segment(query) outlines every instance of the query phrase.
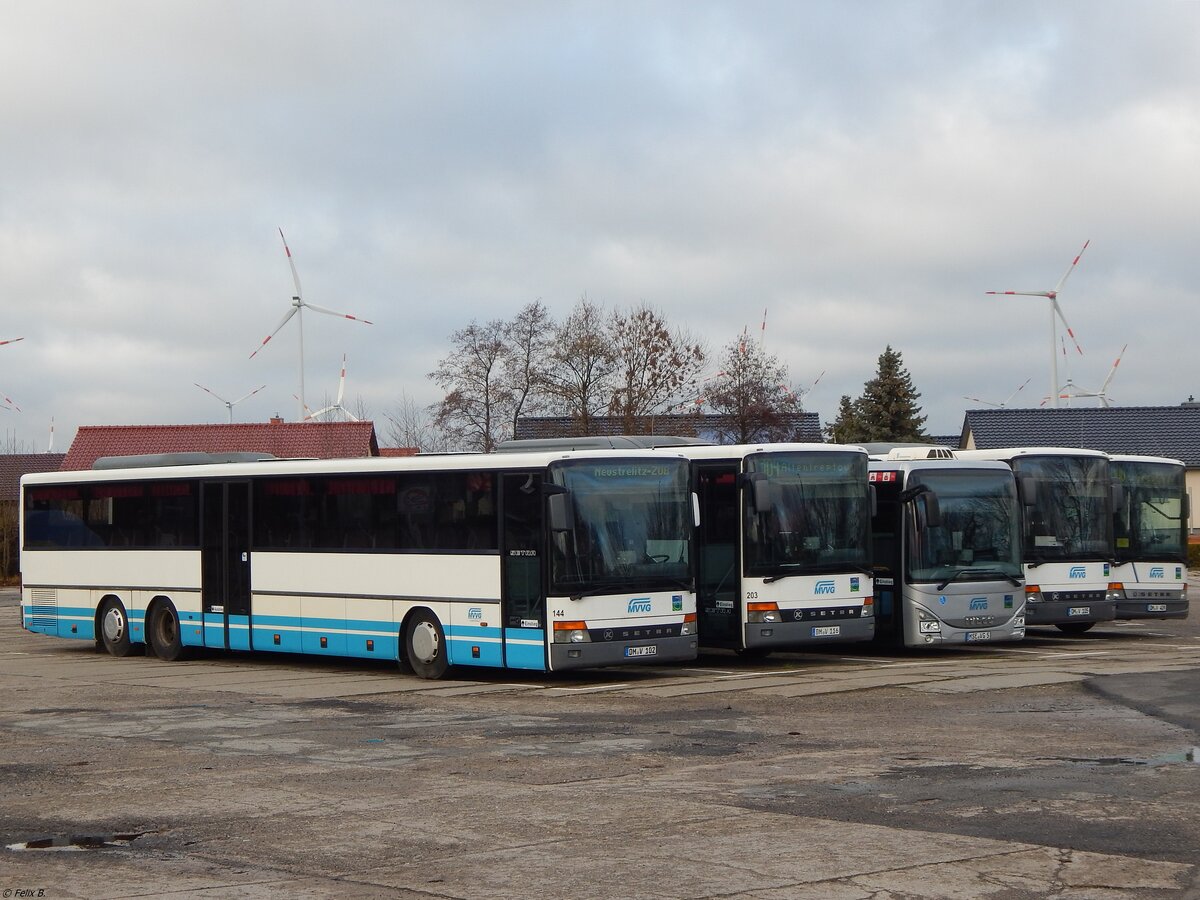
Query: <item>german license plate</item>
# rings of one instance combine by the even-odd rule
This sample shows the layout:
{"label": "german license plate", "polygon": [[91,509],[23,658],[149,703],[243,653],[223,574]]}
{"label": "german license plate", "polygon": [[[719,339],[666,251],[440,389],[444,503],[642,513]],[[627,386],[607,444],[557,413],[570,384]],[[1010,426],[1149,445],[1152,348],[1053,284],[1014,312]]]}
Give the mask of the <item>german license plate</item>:
{"label": "german license plate", "polygon": [[657,646],[652,645],[650,646],[629,646],[625,647],[624,654],[626,658],[637,657],[649,657],[657,655]]}
{"label": "german license plate", "polygon": [[1068,616],[1085,616],[1090,615],[1090,607],[1073,607],[1068,609]]}
{"label": "german license plate", "polygon": [[966,632],[966,642],[972,642],[987,641],[991,639],[992,633],[988,631],[979,631],[975,632]]}
{"label": "german license plate", "polygon": [[819,637],[840,636],[840,626],[816,626],[812,628],[812,637]]}
{"label": "german license plate", "polygon": [[1147,604],[1147,612],[1165,612],[1167,609],[1167,604]]}

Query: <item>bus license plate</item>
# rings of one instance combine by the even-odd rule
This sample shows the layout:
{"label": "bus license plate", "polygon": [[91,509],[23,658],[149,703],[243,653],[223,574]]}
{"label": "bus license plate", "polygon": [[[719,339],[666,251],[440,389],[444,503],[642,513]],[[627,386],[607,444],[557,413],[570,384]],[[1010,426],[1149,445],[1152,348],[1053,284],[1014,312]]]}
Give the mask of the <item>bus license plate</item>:
{"label": "bus license plate", "polygon": [[989,641],[992,635],[990,631],[979,631],[975,632],[966,632],[966,641],[970,642]]}
{"label": "bus license plate", "polygon": [[812,628],[812,637],[819,637],[840,636],[840,626],[816,626]]}
{"label": "bus license plate", "polygon": [[657,653],[657,646],[626,646],[624,653],[625,657],[644,657],[655,656]]}
{"label": "bus license plate", "polygon": [[1147,604],[1147,612],[1163,612],[1167,611],[1167,604]]}
{"label": "bus license plate", "polygon": [[1083,616],[1090,615],[1090,607],[1073,607],[1068,609],[1068,616]]}

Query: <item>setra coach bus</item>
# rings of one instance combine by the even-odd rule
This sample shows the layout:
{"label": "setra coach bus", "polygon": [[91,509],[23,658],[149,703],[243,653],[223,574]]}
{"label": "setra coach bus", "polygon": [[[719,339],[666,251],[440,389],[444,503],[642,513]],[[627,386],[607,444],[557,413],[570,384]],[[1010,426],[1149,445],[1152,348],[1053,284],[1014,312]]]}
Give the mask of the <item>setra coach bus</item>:
{"label": "setra coach bus", "polygon": [[685,458],[665,453],[624,450],[614,452],[475,454],[328,460],[221,459],[202,453],[100,460],[93,470],[33,474],[21,478],[22,625],[31,632],[94,641],[117,657],[146,648],[165,660],[179,659],[194,647],[389,659],[424,678],[442,678],[450,666],[488,666],[541,671],[696,658],[698,639],[691,548],[697,513]]}

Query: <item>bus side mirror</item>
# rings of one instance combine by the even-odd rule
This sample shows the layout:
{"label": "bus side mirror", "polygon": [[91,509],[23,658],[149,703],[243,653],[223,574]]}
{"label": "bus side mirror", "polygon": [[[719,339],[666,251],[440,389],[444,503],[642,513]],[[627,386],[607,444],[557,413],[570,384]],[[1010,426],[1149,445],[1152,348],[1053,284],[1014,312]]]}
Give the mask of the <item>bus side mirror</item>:
{"label": "bus side mirror", "polygon": [[1030,475],[1021,475],[1018,480],[1018,492],[1022,504],[1027,507],[1032,507],[1036,505],[1037,501],[1037,479]]}
{"label": "bus side mirror", "polygon": [[1111,501],[1114,511],[1124,506],[1125,498],[1125,491],[1123,485],[1114,482],[1111,486]]}
{"label": "bus side mirror", "polygon": [[764,514],[772,510],[772,485],[763,473],[751,473],[746,476],[746,484],[751,492],[755,513]]}
{"label": "bus side mirror", "polygon": [[938,527],[942,524],[942,520],[940,512],[940,503],[936,494],[932,491],[928,491],[921,496],[918,501],[922,505],[924,516],[923,526],[927,528]]}
{"label": "bus side mirror", "polygon": [[573,526],[568,493],[564,491],[560,493],[556,492],[549,495],[547,499],[548,521],[551,532],[572,532]]}
{"label": "bus side mirror", "polygon": [[692,491],[691,496],[692,505],[693,525],[695,528],[699,528],[701,523],[701,512],[700,499],[698,493]]}

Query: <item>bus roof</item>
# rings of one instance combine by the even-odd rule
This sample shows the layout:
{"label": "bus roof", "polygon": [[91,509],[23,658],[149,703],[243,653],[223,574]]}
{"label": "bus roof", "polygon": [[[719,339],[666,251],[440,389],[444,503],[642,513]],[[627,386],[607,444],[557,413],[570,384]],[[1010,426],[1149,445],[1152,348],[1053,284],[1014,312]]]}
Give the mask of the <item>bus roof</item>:
{"label": "bus roof", "polygon": [[119,468],[72,470],[28,474],[21,478],[21,485],[138,480],[165,480],[235,478],[257,476],[350,474],[367,475],[428,471],[496,470],[542,468],[557,460],[684,460],[680,454],[664,450],[630,450],[438,454],[420,455],[408,457],[371,457],[328,459],[273,459],[193,464],[136,465]]}
{"label": "bus roof", "polygon": [[1041,446],[965,450],[956,452],[960,459],[988,459],[1011,460],[1023,457],[1050,456],[1064,456],[1102,458],[1108,458],[1107,454],[1101,451],[1091,449]]}

